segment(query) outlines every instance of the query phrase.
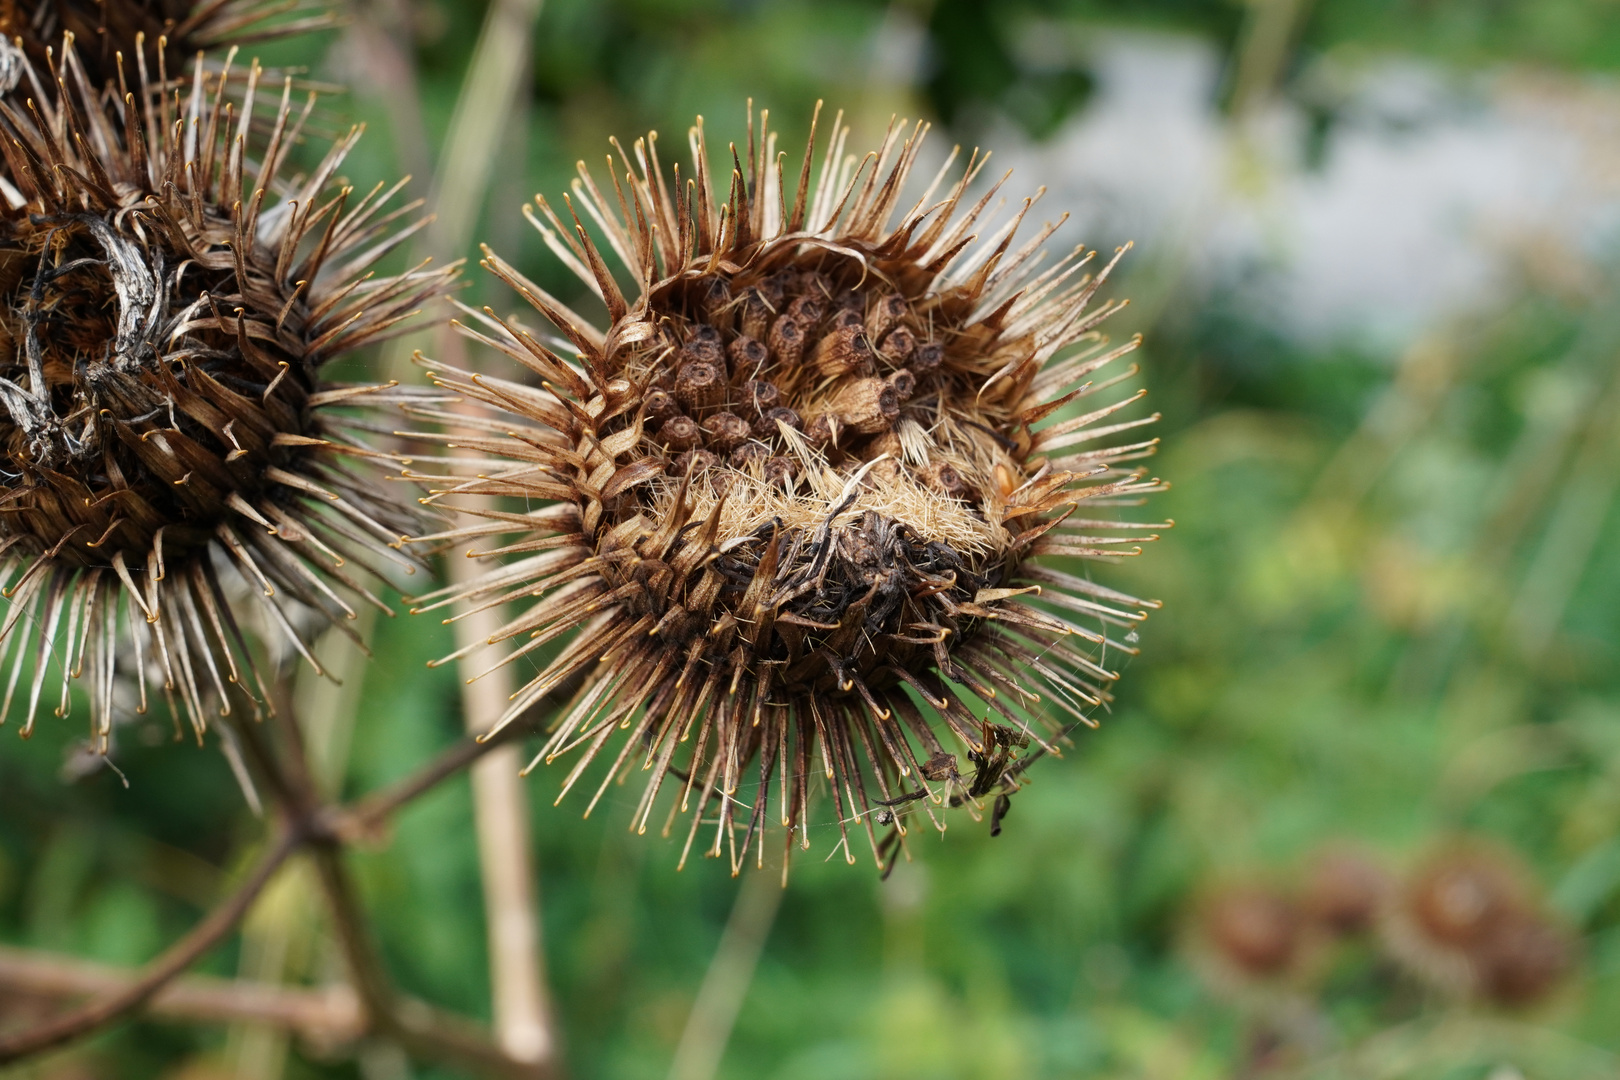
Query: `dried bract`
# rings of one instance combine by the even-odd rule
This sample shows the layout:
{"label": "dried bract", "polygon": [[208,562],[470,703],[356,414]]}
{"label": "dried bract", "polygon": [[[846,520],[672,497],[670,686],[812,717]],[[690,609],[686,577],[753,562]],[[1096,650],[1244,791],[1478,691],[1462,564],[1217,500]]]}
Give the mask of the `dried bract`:
{"label": "dried bract", "polygon": [[542,197],[529,217],[550,247],[604,301],[610,324],[598,329],[491,253],[485,264],[539,310],[561,336],[537,337],[517,323],[474,313],[474,336],[544,380],[539,388],[434,365],[440,383],[497,411],[477,437],[446,437],[505,463],[434,478],[444,493],[523,500],[452,537],[517,536],[486,554],[509,560],[479,583],[433,596],[423,607],[539,596],[499,637],[525,640],[512,659],[567,642],[515,698],[501,725],[582,672],[585,686],[557,718],[539,759],[580,751],[564,791],[626,726],[598,794],[635,763],[649,774],[633,826],[645,830],[660,792],[675,788],[670,811],[694,810],[686,844],[711,825],[710,855],[729,849],[735,871],[773,816],[808,847],[812,790],[826,781],[849,860],[848,826],[864,826],[880,864],[892,859],[915,811],[965,805],[999,823],[1028,763],[1102,706],[1147,604],[1050,562],[1132,555],[1157,526],[1123,523],[1106,510],[1160,488],[1130,463],[1152,452],[1153,440],[1110,444],[1153,418],[1117,419],[1136,396],[1088,409],[1078,403],[1124,377],[1091,381],[1136,344],[1109,349],[1093,329],[1120,304],[1090,305],[1113,262],[1091,277],[1081,251],[1037,271],[1051,226],[1016,248],[1013,235],[1032,201],[1000,228],[988,225],[995,187],[975,202],[965,194],[985,162],[977,154],[952,182],[949,163],[910,207],[901,204],[927,129],[893,130],[864,162],[844,155],[848,130],[838,121],[816,184],[808,151],[796,182],[784,175],[763,113],[716,203],[701,123],[691,131],[695,176],[663,175],[653,135],[619,156],[607,191],[581,166],[576,195],[637,288],[627,299],[570,202],[564,221]]}
{"label": "dried bract", "polygon": [[0,38],[20,43],[29,60],[44,68],[49,50],[58,50],[65,34],[75,37],[80,61],[92,86],[98,90],[119,80],[118,57],[121,52],[127,64],[144,63],[159,86],[167,84],[163,74],[184,75],[198,52],[240,46],[336,25],[327,3],[278,0],[8,0],[0,6]]}
{"label": "dried bract", "polygon": [[329,358],[382,338],[447,282],[447,272],[422,268],[399,276],[373,277],[372,266],[413,229],[392,228],[404,210],[384,210],[393,190],[353,198],[331,179],[359,133],[352,131],[298,187],[284,190],[276,177],[300,124],[282,87],[269,143],[255,161],[243,146],[260,88],[254,68],[240,116],[200,68],[186,98],[137,91],[110,103],[91,85],[69,41],[54,85],[32,67],[27,107],[0,101],[0,137],[8,201],[0,210],[0,579],[9,602],[0,625],[0,665],[11,656],[0,720],[9,712],[25,666],[34,664],[22,731],[30,732],[51,663],[60,668],[59,714],[68,712],[71,679],[86,677],[93,730],[105,750],[117,671],[136,675],[144,710],[148,674],[179,696],[200,738],[209,704],[230,711],[228,687],[252,667],[231,598],[246,585],[307,658],[286,602],[341,625],[355,616],[352,596],[383,606],[350,569],[410,564],[398,551],[403,534],[421,529],[418,514],[360,471],[381,454],[358,406],[396,404],[407,395],[388,386],[326,384],[319,373]]}

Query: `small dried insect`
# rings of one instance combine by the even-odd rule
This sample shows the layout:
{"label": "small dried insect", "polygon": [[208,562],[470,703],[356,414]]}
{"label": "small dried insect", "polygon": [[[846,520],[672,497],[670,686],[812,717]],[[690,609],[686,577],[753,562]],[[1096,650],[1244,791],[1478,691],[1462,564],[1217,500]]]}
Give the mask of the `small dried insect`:
{"label": "small dried insect", "polygon": [[[1120,303],[1091,304],[1114,262],[1089,275],[1083,250],[1037,270],[1051,225],[1017,248],[1012,239],[1031,202],[999,228],[988,225],[995,188],[975,201],[966,195],[984,157],[947,182],[951,162],[919,194],[906,191],[927,129],[895,127],[865,160],[844,156],[848,130],[837,120],[818,182],[811,184],[814,132],[795,186],[785,175],[763,113],[747,144],[732,152],[728,195],[716,199],[701,122],[691,132],[694,174],[664,175],[653,135],[610,162],[612,191],[601,190],[582,164],[575,191],[637,287],[627,298],[571,203],[561,216],[541,197],[529,217],[554,253],[601,298],[610,322],[599,329],[491,253],[484,264],[545,316],[556,335],[470,309],[467,334],[536,375],[539,387],[429,363],[436,381],[491,410],[451,444],[495,457],[491,467],[422,475],[448,505],[465,505],[485,520],[429,539],[509,538],[481,553],[508,560],[480,581],[425,597],[418,610],[536,598],[497,637],[522,642],[509,657],[548,656],[497,728],[571,676],[587,675],[536,760],[578,752],[565,793],[599,754],[612,753],[592,806],[637,761],[649,775],[632,826],[645,831],[667,779],[679,779],[666,820],[693,809],[687,853],[704,822],[715,826],[706,852],[740,867],[772,816],[808,847],[812,789],[831,794],[847,859],[850,823],[864,824],[880,866],[892,859],[907,826],[902,807],[942,808],[991,800],[997,829],[1025,765],[1106,703],[1115,659],[1135,651],[1108,635],[1139,624],[1150,605],[1051,562],[1134,555],[1157,527],[1114,516],[1163,486],[1135,465],[1157,442],[1124,437],[1154,418],[1118,418],[1140,395],[1086,409],[1086,399],[1132,373],[1098,377],[1137,344],[1110,347],[1095,329]],[[940,735],[964,749],[973,767],[964,778]],[[897,831],[880,844],[874,823]]]}
{"label": "small dried insect", "polygon": [[405,534],[422,529],[420,512],[366,472],[392,457],[374,445],[396,422],[367,420],[355,407],[396,405],[408,395],[394,387],[326,382],[321,369],[335,356],[386,337],[453,273],[424,267],[396,276],[375,276],[375,263],[413,230],[392,227],[400,215],[381,186],[359,199],[330,181],[358,134],[342,139],[306,179],[287,187],[276,179],[303,122],[282,87],[269,141],[255,161],[247,149],[260,71],[250,70],[240,116],[224,94],[225,73],[211,79],[199,68],[187,95],[168,98],[144,82],[121,100],[102,93],[83,70],[70,35],[60,52],[59,82],[28,66],[29,109],[0,108],[0,145],[9,200],[0,206],[0,594],[10,601],[0,622],[0,665],[10,658],[0,719],[9,714],[30,661],[22,735],[30,733],[52,661],[60,671],[59,715],[69,712],[72,680],[84,677],[95,744],[105,753],[112,723],[115,674],[134,675],[144,711],[148,676],[181,701],[199,740],[212,711],[230,712],[234,686],[249,698],[265,698],[240,624],[237,595],[257,595],[264,615],[314,664],[297,624],[314,617],[342,626],[355,617],[355,598],[388,609],[354,572],[413,565],[398,549]]}

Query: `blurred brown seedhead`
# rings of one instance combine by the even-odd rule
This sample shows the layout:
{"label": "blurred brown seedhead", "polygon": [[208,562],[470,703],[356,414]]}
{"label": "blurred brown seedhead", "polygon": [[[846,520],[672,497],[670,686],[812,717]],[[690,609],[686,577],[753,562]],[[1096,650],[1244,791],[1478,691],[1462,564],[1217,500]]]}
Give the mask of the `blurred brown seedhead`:
{"label": "blurred brown seedhead", "polygon": [[1361,933],[1373,928],[1391,885],[1387,872],[1370,855],[1349,847],[1334,847],[1321,852],[1312,862],[1307,872],[1302,898],[1303,911],[1311,921],[1333,935],[1342,936]]}
{"label": "blurred brown seedhead", "polygon": [[[400,390],[326,383],[320,370],[331,357],[380,339],[446,282],[448,272],[421,268],[398,276],[373,276],[374,264],[413,229],[392,228],[404,210],[385,211],[391,190],[355,198],[331,179],[359,133],[352,132],[296,187],[277,177],[302,121],[285,85],[267,94],[251,68],[239,111],[201,69],[185,94],[150,93],[145,80],[120,101],[93,84],[69,37],[58,56],[59,82],[28,64],[26,106],[0,104],[5,203],[0,212],[0,577],[8,604],[0,628],[1,720],[22,699],[25,736],[31,729],[51,664],[58,669],[57,713],[69,711],[71,679],[85,679],[96,743],[105,752],[117,673],[133,675],[144,710],[148,679],[180,702],[200,738],[211,710],[230,711],[229,683],[264,698],[235,609],[238,597],[252,593],[305,657],[310,655],[296,627],[314,617],[343,626],[360,600],[383,606],[358,573],[410,565],[397,548],[420,518],[362,471],[379,456],[370,424],[350,407],[398,403]],[[261,154],[243,144],[267,96],[274,126]]]}
{"label": "blurred brown seedhead", "polygon": [[1320,941],[1303,906],[1293,892],[1265,882],[1230,883],[1209,890],[1194,904],[1185,939],[1186,953],[1213,991],[1244,1005],[1273,1008],[1278,994],[1294,987],[1309,973]]}
{"label": "blurred brown seedhead", "polygon": [[[694,173],[663,174],[655,134],[610,158],[611,186],[602,189],[582,165],[574,193],[601,240],[591,239],[572,200],[560,214],[542,197],[528,215],[553,251],[606,305],[608,325],[595,326],[491,253],[484,264],[547,318],[555,333],[472,311],[471,335],[539,376],[540,388],[429,364],[437,380],[494,412],[452,443],[500,460],[432,479],[484,520],[450,536],[499,538],[483,554],[505,560],[479,582],[430,597],[424,607],[538,597],[494,639],[524,639],[509,661],[562,641],[561,649],[516,696],[500,727],[564,681],[584,674],[584,686],[558,717],[537,762],[579,750],[565,793],[604,751],[612,761],[590,806],[632,765],[649,774],[632,826],[645,831],[661,791],[673,791],[663,829],[691,810],[685,852],[707,825],[707,854],[728,852],[735,873],[773,817],[809,847],[810,801],[830,792],[848,860],[850,825],[864,830],[880,865],[893,860],[913,813],[963,805],[987,812],[996,831],[1028,763],[1101,708],[1149,604],[1050,563],[1134,554],[1153,526],[1121,522],[1112,511],[1162,487],[1135,465],[1155,444],[1125,435],[1154,418],[1117,418],[1136,398],[1102,393],[1135,371],[1110,372],[1136,341],[1111,349],[1095,329],[1121,302],[1090,306],[1113,261],[1093,276],[1081,249],[1040,268],[1052,224],[1018,247],[1013,236],[1033,199],[1004,224],[990,224],[998,183],[975,201],[965,194],[986,160],[977,153],[953,176],[955,152],[921,193],[907,189],[927,128],[892,127],[875,154],[849,158],[840,116],[813,184],[814,128],[799,175],[786,174],[762,113],[745,146],[728,152],[717,199],[701,122],[690,131]],[[613,253],[635,283],[627,297],[603,260]],[[465,496],[505,497],[500,509]]]}
{"label": "blurred brown seedhead", "polygon": [[60,50],[63,34],[72,34],[77,41],[80,64],[94,89],[117,82],[119,53],[132,66],[138,54],[160,86],[168,81],[159,74],[184,75],[199,52],[258,42],[335,24],[328,3],[290,0],[0,0],[0,37],[19,43],[30,60],[43,69],[47,66],[47,53]]}
{"label": "blurred brown seedhead", "polygon": [[1447,993],[1509,1007],[1527,1005],[1547,995],[1566,977],[1573,963],[1573,943],[1566,929],[1548,911],[1531,876],[1508,854],[1476,841],[1457,841],[1434,852],[1414,870],[1390,904],[1381,926],[1391,954],[1416,975]]}

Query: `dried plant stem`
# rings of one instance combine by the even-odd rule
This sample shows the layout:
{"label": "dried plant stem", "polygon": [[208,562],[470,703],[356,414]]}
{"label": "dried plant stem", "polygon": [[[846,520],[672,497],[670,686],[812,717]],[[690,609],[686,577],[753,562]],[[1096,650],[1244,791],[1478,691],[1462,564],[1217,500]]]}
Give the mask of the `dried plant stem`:
{"label": "dried plant stem", "polygon": [[[167,1020],[207,1023],[247,1022],[279,1028],[325,1047],[350,1043],[364,1033],[364,1018],[357,995],[345,984],[306,990],[257,981],[185,975],[156,990],[145,1003],[145,1014]],[[0,985],[9,991],[51,998],[104,997],[127,991],[139,976],[138,972],[57,954],[0,946]]]}
{"label": "dried plant stem", "polygon": [[[283,681],[276,681],[275,718],[264,727],[244,720],[232,727],[284,823],[243,883],[187,935],[144,968],[129,974],[71,958],[0,949],[0,987],[50,995],[96,994],[90,1002],[27,1030],[0,1037],[0,1066],[59,1047],[145,1008],[160,1016],[201,1021],[248,1021],[294,1030],[318,1041],[343,1042],[374,1031],[416,1056],[488,1076],[548,1080],[557,1074],[548,1063],[523,1060],[492,1043],[478,1024],[397,994],[378,955],[363,912],[342,861],[342,845],[351,837],[378,828],[387,816],[488,752],[474,742],[459,744],[407,781],[349,809],[325,804],[314,776],[293,700]],[[193,978],[177,982],[183,972],[233,931],[291,855],[310,852],[355,989],[300,991],[256,982]]]}
{"label": "dried plant stem", "polygon": [[1238,56],[1231,98],[1233,116],[1246,117],[1271,97],[1285,71],[1292,45],[1309,12],[1310,0],[1262,0],[1252,5]]}
{"label": "dried plant stem", "polygon": [[[527,796],[518,776],[521,763],[516,747],[506,746],[490,752],[473,764],[472,777],[488,933],[495,1026],[499,1045],[515,1058],[544,1065],[556,1059],[556,1040],[545,983],[534,865],[530,845]],[[486,199],[490,178],[528,65],[530,41],[542,0],[496,0],[489,10],[457,103],[432,191],[439,216],[428,238],[431,254],[452,257],[467,246]],[[461,662],[464,714],[469,732],[488,731],[508,707],[512,686],[504,669],[476,682],[470,680],[492,664],[483,656],[471,656]],[[458,645],[488,641],[500,624],[499,613],[490,610],[457,622]],[[453,554],[449,569],[454,580],[463,580],[474,568]]]}
{"label": "dried plant stem", "polygon": [[285,829],[278,834],[244,881],[227,900],[208,914],[196,927],[141,970],[132,982],[57,1018],[11,1036],[0,1037],[0,1066],[59,1046],[143,1007],[154,995],[226,937],[234,929],[260,892],[305,838],[297,829]]}
{"label": "dried plant stem", "polygon": [[785,889],[778,874],[764,871],[747,874],[711,963],[702,983],[673,1058],[668,1080],[711,1080],[716,1074],[738,1015],[743,1004]]}
{"label": "dried plant stem", "polygon": [[361,908],[337,848],[316,847],[314,858],[338,938],[356,988],[374,1027],[383,1035],[393,1038],[410,1054],[487,1074],[529,1080],[547,1080],[555,1074],[546,1066],[520,1060],[496,1047],[473,1025],[421,1003],[402,1000],[393,989],[373,943]]}
{"label": "dried plant stem", "polygon": [[[545,990],[534,866],[531,855],[527,797],[520,772],[523,764],[518,746],[506,744],[480,757],[471,767],[485,903],[496,1030],[503,1048],[515,1057],[532,1062],[550,1062],[556,1055]],[[471,730],[486,729],[504,711],[512,690],[504,669],[463,687],[464,712]],[[458,637],[487,640],[499,626],[498,612],[488,610],[458,623]]]}
{"label": "dried plant stem", "polygon": [[351,806],[330,811],[327,816],[327,828],[349,843],[374,838],[396,811],[422,794],[508,744],[512,740],[532,731],[527,725],[513,725],[484,742],[470,737],[455,744],[413,773],[355,802]]}

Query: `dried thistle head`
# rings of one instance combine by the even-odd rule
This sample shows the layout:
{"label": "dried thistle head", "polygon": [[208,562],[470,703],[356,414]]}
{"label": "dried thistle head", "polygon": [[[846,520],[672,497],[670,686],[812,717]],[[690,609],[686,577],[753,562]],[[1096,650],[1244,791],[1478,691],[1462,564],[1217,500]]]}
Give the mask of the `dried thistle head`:
{"label": "dried thistle head", "polygon": [[167,84],[166,74],[182,75],[199,52],[254,43],[336,24],[327,3],[277,0],[5,0],[0,3],[0,38],[18,43],[30,61],[44,68],[50,52],[60,45],[65,34],[77,39],[79,59],[92,85],[98,89],[119,79],[118,53],[147,66],[160,87]]}
{"label": "dried thistle head", "polygon": [[155,671],[172,699],[178,693],[200,738],[209,699],[228,712],[228,686],[252,666],[229,594],[242,579],[307,658],[289,615],[288,600],[340,625],[354,616],[351,595],[382,605],[349,569],[408,563],[396,548],[420,520],[382,486],[355,471],[379,456],[363,417],[343,415],[350,405],[384,404],[401,395],[388,387],[329,384],[320,375],[329,358],[379,339],[447,280],[442,270],[374,277],[375,262],[410,231],[390,227],[402,211],[382,212],[392,190],[354,199],[330,180],[358,135],[352,131],[298,187],[284,189],[276,177],[301,123],[282,91],[269,143],[254,161],[244,146],[259,89],[254,68],[240,116],[200,72],[185,100],[141,91],[108,103],[89,82],[69,41],[54,88],[33,69],[28,107],[0,102],[5,202],[0,211],[0,590],[9,601],[0,624],[0,665],[10,658],[0,720],[10,711],[25,665],[34,663],[22,732],[30,732],[51,661],[61,671],[59,714],[68,711],[71,678],[86,678],[93,729],[105,750],[116,673],[135,674],[145,709],[145,674]]}
{"label": "dried thistle head", "polygon": [[1347,936],[1362,933],[1373,927],[1391,885],[1385,869],[1369,855],[1353,847],[1338,845],[1320,851],[1310,864],[1303,889],[1302,906],[1308,919],[1334,936]]}
{"label": "dried thistle head", "polygon": [[[1128,375],[1101,375],[1137,343],[1111,348],[1093,329],[1121,303],[1090,304],[1114,263],[1090,277],[1080,250],[1037,272],[1051,225],[1017,248],[1013,236],[1032,200],[981,243],[999,183],[975,202],[965,194],[985,162],[977,153],[953,180],[949,161],[914,204],[902,204],[927,129],[891,130],[876,154],[845,158],[848,129],[837,121],[820,176],[812,185],[813,136],[797,181],[784,175],[762,113],[756,137],[751,113],[746,159],[733,147],[728,196],[716,202],[701,122],[691,132],[695,176],[663,175],[653,134],[616,162],[606,191],[581,167],[576,196],[636,285],[627,299],[571,202],[566,223],[542,197],[529,217],[554,252],[603,300],[610,321],[597,328],[491,253],[484,265],[520,292],[556,329],[543,334],[476,312],[474,336],[539,376],[540,388],[430,364],[441,384],[496,410],[478,437],[450,439],[505,463],[435,480],[483,521],[450,537],[516,536],[485,554],[508,559],[479,582],[426,597],[425,607],[537,597],[500,635],[522,642],[513,659],[563,639],[562,649],[515,698],[502,726],[554,689],[584,678],[536,761],[579,751],[565,791],[600,754],[612,760],[598,793],[635,762],[650,773],[632,827],[645,830],[661,790],[692,817],[686,851],[703,824],[714,826],[709,855],[729,850],[735,872],[772,815],[809,846],[809,800],[825,779],[849,860],[848,826],[864,827],[879,863],[891,861],[915,811],[965,805],[1000,824],[1027,764],[1104,704],[1118,663],[1151,604],[1111,590],[1053,559],[1105,559],[1134,554],[1147,526],[1118,522],[1111,509],[1160,488],[1134,465],[1156,441],[1115,438],[1152,420],[1114,418],[1139,396],[1087,401]],[[518,507],[470,503],[467,496],[524,500]]]}
{"label": "dried thistle head", "polygon": [[1388,951],[1415,975],[1445,992],[1508,1007],[1527,1005],[1549,993],[1564,978],[1573,963],[1573,946],[1567,931],[1546,909],[1531,876],[1511,854],[1477,841],[1456,841],[1434,851],[1413,872],[1389,905],[1381,926]]}
{"label": "dried thistle head", "polygon": [[1308,926],[1305,914],[1294,898],[1278,890],[1262,886],[1227,888],[1206,898],[1199,911],[1199,928],[1209,948],[1227,966],[1246,979],[1264,980],[1283,976],[1296,966]]}

